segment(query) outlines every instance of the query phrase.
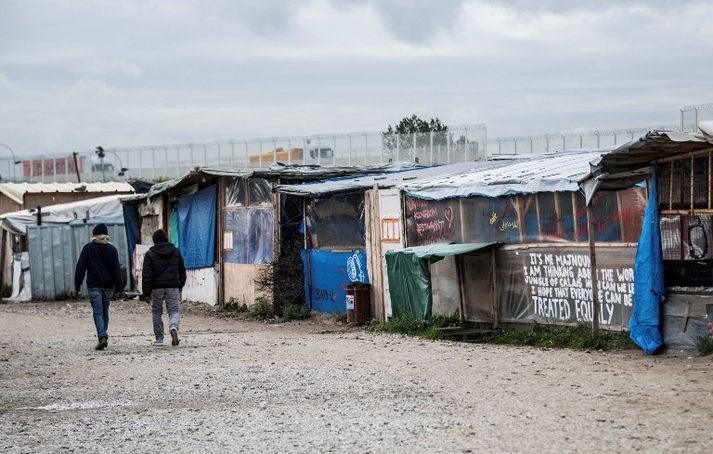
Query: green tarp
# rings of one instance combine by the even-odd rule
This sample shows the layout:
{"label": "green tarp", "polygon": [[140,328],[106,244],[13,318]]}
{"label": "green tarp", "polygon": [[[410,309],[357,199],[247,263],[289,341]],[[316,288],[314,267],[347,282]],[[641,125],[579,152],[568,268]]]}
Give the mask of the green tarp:
{"label": "green tarp", "polygon": [[396,251],[387,251],[385,255],[392,311],[392,317],[410,315],[427,320],[431,320],[432,304],[432,288],[429,264],[437,262],[445,257],[466,254],[489,248],[500,243],[467,243],[463,244],[437,244],[408,248]]}

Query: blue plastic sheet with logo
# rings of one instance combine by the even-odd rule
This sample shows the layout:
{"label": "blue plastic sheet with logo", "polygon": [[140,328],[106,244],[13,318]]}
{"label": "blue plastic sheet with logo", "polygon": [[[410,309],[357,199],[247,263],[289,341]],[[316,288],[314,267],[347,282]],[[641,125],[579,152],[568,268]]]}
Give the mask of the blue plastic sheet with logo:
{"label": "blue plastic sheet with logo", "polygon": [[327,250],[307,249],[301,251],[304,269],[305,281],[305,296],[308,307],[312,310],[329,313],[346,313],[346,297],[345,288],[348,283],[354,282],[369,283],[369,278],[366,263],[366,255],[365,251],[358,249],[352,251],[336,252]]}

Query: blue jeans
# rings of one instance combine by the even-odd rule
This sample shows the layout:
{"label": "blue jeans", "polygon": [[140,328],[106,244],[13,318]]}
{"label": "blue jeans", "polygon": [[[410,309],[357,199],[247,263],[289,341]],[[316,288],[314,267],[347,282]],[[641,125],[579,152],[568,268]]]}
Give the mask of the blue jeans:
{"label": "blue jeans", "polygon": [[109,320],[109,304],[114,293],[114,289],[92,288],[88,288],[88,292],[93,311],[93,316],[98,338],[108,338],[107,332]]}

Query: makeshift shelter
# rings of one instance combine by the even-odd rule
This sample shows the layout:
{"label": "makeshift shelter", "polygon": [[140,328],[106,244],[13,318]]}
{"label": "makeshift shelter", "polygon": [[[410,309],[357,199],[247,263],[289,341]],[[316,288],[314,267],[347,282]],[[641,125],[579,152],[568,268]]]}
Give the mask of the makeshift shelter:
{"label": "makeshift shelter", "polygon": [[[111,241],[119,251],[119,260],[124,270],[128,271],[129,259],[120,194],[63,204],[52,205],[36,210],[26,210],[0,215],[0,226],[5,232],[25,238],[26,251],[16,254],[13,266],[13,298],[20,300],[59,300],[74,294],[74,272],[76,263],[82,248],[91,238],[91,229],[100,222],[107,225]],[[86,288],[83,287],[79,294],[86,297]]]}
{"label": "makeshift shelter", "polygon": [[409,182],[426,181],[443,176],[475,169],[489,169],[502,167],[512,160],[501,160],[469,162],[409,170],[381,175],[370,175],[297,185],[281,185],[276,188],[277,193],[301,198],[305,208],[302,222],[303,246],[302,254],[305,271],[305,297],[308,308],[322,312],[344,313],[346,309],[346,285],[353,282],[370,283],[370,314],[381,321],[390,315],[389,292],[384,261],[384,251],[403,249],[402,206],[397,187]]}
{"label": "makeshift shelter", "polygon": [[[494,252],[494,259],[486,254],[462,259],[463,273],[457,273],[456,258],[445,259],[431,267],[435,272],[434,286],[441,288],[439,297],[448,301],[440,306],[447,308],[463,308],[460,312],[467,320],[483,323],[522,323],[545,322],[567,324],[597,321],[605,328],[623,329],[628,321],[633,299],[633,277],[632,268],[644,210],[645,192],[637,186],[614,192],[595,192],[590,207],[580,190],[580,181],[590,175],[592,161],[596,161],[609,150],[582,150],[574,152],[539,155],[491,169],[479,169],[454,175],[402,185],[406,244],[410,247],[444,243],[503,243]],[[595,319],[593,274],[598,284],[601,309]],[[389,270],[390,286],[406,278],[405,274]],[[496,305],[482,305],[482,295],[495,292]],[[392,294],[392,307],[407,308],[409,304]],[[596,241],[596,259],[598,264],[593,273],[591,265],[593,246]],[[428,316],[427,310],[414,315]]]}
{"label": "makeshift shelter", "polygon": [[279,221],[281,215],[302,219],[302,205],[294,203],[294,199],[273,194],[273,187],[283,182],[296,183],[357,174],[390,172],[401,168],[395,165],[350,168],[307,166],[288,166],[279,164],[266,169],[201,168],[175,179],[154,185],[147,194],[124,200],[124,211],[132,254],[133,287],[139,289],[143,256],[152,244],[151,235],[156,228],[164,228],[183,255],[186,263],[188,279],[183,294],[184,299],[202,302],[213,305],[233,300],[241,304],[252,304],[261,294],[255,283],[257,275],[282,253],[280,246],[289,242],[279,240],[296,236],[298,224]]}
{"label": "makeshift shelter", "polygon": [[[632,334],[636,331],[649,333],[636,340],[646,350],[659,331],[665,347],[681,349],[694,349],[699,338],[708,336],[707,328],[713,319],[713,251],[709,246],[713,241],[713,136],[706,134],[695,134],[660,131],[653,131],[604,155],[594,164],[590,178],[583,182],[583,188],[591,192],[591,188],[619,188],[625,186],[640,175],[655,175],[650,188],[656,188],[658,195],[651,210],[648,226],[654,231],[650,238],[660,237],[659,243],[652,246],[640,242],[640,247],[653,248],[653,252],[642,256],[635,266],[636,286],[642,285],[635,302],[642,314],[632,320]],[[701,130],[707,130],[702,123]]]}
{"label": "makeshift shelter", "polygon": [[[458,257],[457,264],[458,281],[462,283],[464,279],[465,256],[479,256],[492,250],[498,243],[467,243],[463,244],[434,244],[425,246],[406,248],[400,251],[387,251],[385,255],[389,280],[392,284],[390,290],[392,297],[392,316],[414,315],[419,318],[429,320],[432,314],[433,304],[430,265],[448,257]],[[480,306],[485,306],[486,311],[491,311],[497,306],[493,283],[485,292],[478,292]],[[459,301],[458,310],[461,319],[466,319],[465,306],[465,296],[461,290]],[[494,261],[494,249],[491,256]]]}
{"label": "makeshift shelter", "polygon": [[[121,182],[109,182],[105,183],[0,183],[0,215],[26,209],[35,209],[52,205],[68,203],[116,194],[130,194],[135,191],[129,184]],[[15,235],[4,230],[0,242],[0,266],[2,266],[2,273],[0,277],[3,283],[10,283],[13,258],[13,254],[28,250],[24,236]]]}

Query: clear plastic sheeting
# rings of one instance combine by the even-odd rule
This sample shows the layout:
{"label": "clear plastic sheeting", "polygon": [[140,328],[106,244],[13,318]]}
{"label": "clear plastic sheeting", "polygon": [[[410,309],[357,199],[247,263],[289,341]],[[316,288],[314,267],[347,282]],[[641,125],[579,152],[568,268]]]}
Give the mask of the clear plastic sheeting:
{"label": "clear plastic sheeting", "polygon": [[271,263],[273,259],[273,242],[274,214],[272,208],[257,208],[253,209],[246,209],[224,210],[223,233],[223,259],[226,263],[257,264]]}
{"label": "clear plastic sheeting", "polygon": [[238,207],[247,205],[247,191],[245,178],[239,177],[229,179],[225,186],[225,206],[230,207]]}
{"label": "clear plastic sheeting", "polygon": [[460,289],[458,281],[455,257],[448,257],[443,260],[433,263],[430,267],[432,282],[433,304],[432,315],[450,316],[454,314],[458,314],[460,309]]}
{"label": "clear plastic sheeting", "polygon": [[[406,235],[409,245],[455,242],[502,242],[506,244],[528,243],[579,242],[588,241],[587,213],[584,196],[578,192],[543,193],[503,197],[475,197],[440,200],[428,200],[405,196]],[[601,192],[594,195],[593,204],[595,239],[599,242],[635,242],[640,234],[644,209],[645,193],[642,188],[635,187],[617,192]]]}
{"label": "clear plastic sheeting", "polygon": [[225,186],[225,207],[232,207],[255,206],[272,206],[272,185],[268,180],[261,178],[254,178],[234,177],[229,179]]}
{"label": "clear plastic sheeting", "polygon": [[[502,250],[496,251],[496,266],[499,308],[499,320],[508,322],[549,323],[558,324],[591,323],[593,311],[593,300],[589,252],[588,247],[566,246],[552,246]],[[602,247],[598,245],[596,252],[597,258],[597,283],[600,308],[600,326],[605,329],[621,329],[627,327],[632,312],[634,288],[633,268],[636,251],[635,246]]]}
{"label": "clear plastic sheeting", "polygon": [[272,184],[267,180],[260,178],[249,178],[248,183],[249,204],[252,206],[272,206]]}
{"label": "clear plastic sheeting", "polygon": [[337,249],[358,248],[365,247],[364,198],[362,193],[338,195],[325,199],[312,200],[307,207],[307,231],[309,235],[310,243],[313,248],[332,248]]}
{"label": "clear plastic sheeting", "polygon": [[683,350],[695,350],[699,338],[709,336],[708,329],[708,324],[713,322],[713,293],[701,294],[669,293],[667,300],[662,305],[662,318],[661,316],[663,340],[665,346],[670,349]]}

